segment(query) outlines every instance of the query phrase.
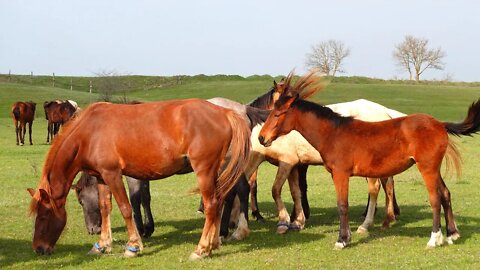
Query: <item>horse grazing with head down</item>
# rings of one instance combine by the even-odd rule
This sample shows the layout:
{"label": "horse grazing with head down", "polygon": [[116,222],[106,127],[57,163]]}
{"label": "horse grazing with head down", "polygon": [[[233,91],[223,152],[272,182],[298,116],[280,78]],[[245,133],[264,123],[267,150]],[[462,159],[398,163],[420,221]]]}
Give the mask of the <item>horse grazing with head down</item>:
{"label": "horse grazing with head down", "polygon": [[65,205],[67,196],[75,176],[80,170],[103,179],[98,184],[100,209],[102,216],[102,227],[100,239],[89,252],[96,254],[111,251],[112,239],[110,224],[111,200],[113,194],[127,227],[128,237],[126,256],[134,256],[144,247],[132,219],[132,210],[122,180],[122,174],[142,180],[159,179],[178,174],[194,171],[196,175],[199,189],[205,204],[205,223],[200,241],[190,258],[195,259],[207,256],[220,245],[219,236],[220,217],[225,196],[236,183],[246,164],[250,147],[250,131],[244,120],[236,113],[199,99],[187,99],[133,105],[98,103],[91,105],[78,117],[66,125],[63,131],[54,141],[47,155],[37,192],[29,188],[32,198],[30,210],[36,215],[32,248],[39,254],[50,254],[64,228],[66,221]]}
{"label": "horse grazing with head down", "polygon": [[36,103],[31,101],[25,102],[18,101],[20,102],[15,102],[12,106],[11,111],[16,133],[16,145],[24,145],[26,130],[26,126],[28,123],[29,133],[29,137],[30,145],[33,145],[32,138],[32,127],[35,116]]}
{"label": "horse grazing with head down", "polygon": [[77,111],[78,107],[77,102],[70,100],[54,100],[52,101],[45,101],[43,107],[44,105],[45,117],[48,122],[47,129],[47,143],[54,140],[53,139],[58,132],[61,126],[71,119]]}
{"label": "horse grazing with head down", "polygon": [[461,166],[459,154],[448,134],[457,135],[469,135],[480,130],[480,99],[471,105],[464,121],[458,124],[437,121],[433,117],[423,114],[416,114],[379,122],[367,122],[348,117],[344,117],[321,105],[302,99],[313,94],[320,89],[319,85],[320,79],[313,71],[292,84],[292,72],[288,77],[286,86],[287,91],[281,96],[259,134],[259,142],[268,147],[276,138],[296,129],[322,156],[325,168],[331,173],[337,195],[337,204],[340,217],[340,233],[334,248],[343,249],[351,240],[351,234],[348,222],[348,193],[350,176],[385,177],[401,173],[415,163],[422,176],[428,192],[433,215],[433,224],[431,237],[426,247],[433,247],[443,244],[444,240],[440,227],[440,213],[443,206],[445,216],[447,241],[451,245],[460,235],[455,223],[451,204],[450,193],[441,176],[440,169],[444,156],[457,170]]}

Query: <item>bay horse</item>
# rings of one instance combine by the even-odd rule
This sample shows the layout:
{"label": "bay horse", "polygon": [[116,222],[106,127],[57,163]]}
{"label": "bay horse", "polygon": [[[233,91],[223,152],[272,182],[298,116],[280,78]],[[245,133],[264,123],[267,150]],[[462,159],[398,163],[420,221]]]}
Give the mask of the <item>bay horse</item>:
{"label": "bay horse", "polygon": [[323,159],[326,170],[331,173],[337,196],[337,205],[340,218],[339,238],[335,244],[335,249],[343,249],[351,240],[351,234],[348,222],[348,193],[350,176],[383,177],[394,175],[402,172],[416,164],[426,186],[433,215],[433,223],[431,237],[427,244],[428,249],[444,244],[444,240],[440,226],[441,207],[443,207],[446,225],[446,243],[451,244],[460,237],[454,218],[451,204],[450,193],[443,180],[440,171],[442,160],[446,158],[448,166],[454,165],[458,172],[461,166],[460,154],[448,135],[470,135],[480,130],[480,99],[471,105],[463,122],[459,123],[441,122],[426,114],[415,114],[379,122],[367,122],[348,117],[344,117],[319,104],[304,100],[322,88],[321,79],[313,72],[308,73],[292,85],[293,71],[287,78],[286,91],[275,104],[275,108],[268,118],[258,136],[259,142],[265,146],[269,146],[280,136],[296,129],[319,152]]}
{"label": "bay horse", "polygon": [[103,179],[98,184],[100,209],[102,217],[102,227],[100,239],[89,252],[93,255],[111,251],[112,241],[110,218],[112,193],[119,207],[128,231],[128,241],[124,256],[135,256],[143,247],[141,239],[133,223],[131,207],[122,180],[122,174],[142,180],[159,179],[191,171],[195,172],[199,189],[205,204],[205,223],[199,243],[189,258],[198,259],[210,255],[213,250],[219,247],[219,229],[220,217],[225,197],[243,172],[247,161],[250,147],[250,130],[243,119],[236,113],[203,100],[195,99],[156,102],[132,105],[124,104],[94,103],[73,120],[69,122],[55,140],[48,152],[37,191],[29,189],[32,199],[30,206],[31,213],[36,215],[32,247],[37,254],[51,254],[56,243],[66,224],[66,214],[65,207],[66,199],[74,178],[80,170]]}
{"label": "bay horse", "polygon": [[58,132],[61,126],[63,125],[73,117],[77,110],[78,106],[76,102],[72,100],[55,100],[51,101],[45,101],[43,106],[44,106],[45,117],[48,122],[47,129],[47,143],[54,140],[53,139]]}
{"label": "bay horse", "polygon": [[16,133],[16,145],[20,145],[23,146],[25,142],[26,126],[28,123],[30,145],[33,145],[32,138],[32,127],[35,117],[36,103],[31,101],[24,102],[18,101],[13,104],[11,110]]}

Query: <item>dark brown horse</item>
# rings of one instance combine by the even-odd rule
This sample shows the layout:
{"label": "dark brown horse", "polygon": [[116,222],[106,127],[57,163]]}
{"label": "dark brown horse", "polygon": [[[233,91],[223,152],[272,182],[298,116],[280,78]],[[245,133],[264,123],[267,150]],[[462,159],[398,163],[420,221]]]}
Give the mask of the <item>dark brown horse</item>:
{"label": "dark brown horse", "polygon": [[366,122],[347,117],[343,117],[324,106],[301,99],[311,95],[320,89],[319,78],[312,72],[301,78],[293,86],[291,73],[288,78],[288,91],[276,102],[275,107],[259,134],[259,141],[267,147],[279,136],[286,134],[293,130],[300,132],[319,152],[323,159],[325,168],[331,173],[337,194],[337,204],[340,217],[340,233],[334,248],[342,249],[350,242],[351,236],[348,220],[348,193],[350,176],[358,176],[379,178],[399,174],[415,163],[423,178],[428,192],[433,214],[432,235],[426,247],[433,247],[443,244],[444,240],[440,227],[440,211],[443,206],[447,228],[447,243],[452,244],[460,235],[455,224],[450,197],[450,193],[441,176],[440,169],[444,157],[459,169],[460,165],[459,154],[448,135],[469,135],[480,130],[480,100],[470,106],[465,120],[459,124],[440,122],[428,115],[416,114],[379,122]]}
{"label": "dark brown horse", "polygon": [[36,103],[32,102],[33,101],[23,102],[20,101],[13,104],[11,111],[16,133],[16,145],[24,145],[25,136],[26,132],[26,126],[28,123],[29,133],[29,137],[30,145],[33,145],[32,140],[32,126],[35,116]]}
{"label": "dark brown horse", "polygon": [[50,254],[64,228],[66,221],[65,205],[67,196],[75,176],[81,170],[101,178],[104,182],[98,183],[99,201],[102,217],[102,227],[100,241],[96,243],[90,252],[96,254],[111,251],[112,239],[110,224],[111,200],[113,194],[127,227],[129,237],[125,256],[135,256],[143,245],[132,219],[132,210],[122,180],[122,174],[142,180],[159,179],[193,170],[196,175],[199,189],[205,204],[205,223],[200,241],[191,259],[201,258],[208,255],[219,246],[219,228],[221,211],[226,194],[235,184],[242,173],[247,162],[250,146],[250,131],[244,120],[236,113],[199,99],[188,99],[130,105],[99,103],[93,104],[78,117],[66,125],[63,132],[55,139],[48,153],[37,192],[29,188],[32,195],[31,211],[36,214],[34,235],[32,247],[39,254]]}
{"label": "dark brown horse", "polygon": [[78,107],[75,102],[72,102],[68,100],[55,100],[51,101],[45,101],[43,107],[44,105],[45,117],[48,122],[47,129],[47,143],[54,140],[53,139],[58,132],[61,126],[71,119],[77,110]]}

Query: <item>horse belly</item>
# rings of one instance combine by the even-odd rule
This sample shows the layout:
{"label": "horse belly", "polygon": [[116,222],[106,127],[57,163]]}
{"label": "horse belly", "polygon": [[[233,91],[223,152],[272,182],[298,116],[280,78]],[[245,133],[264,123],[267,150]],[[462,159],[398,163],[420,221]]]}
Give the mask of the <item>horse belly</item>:
{"label": "horse belly", "polygon": [[413,159],[409,158],[401,159],[391,157],[387,157],[381,160],[376,160],[374,159],[369,162],[360,162],[355,165],[353,169],[353,175],[358,176],[376,178],[387,177],[395,175],[400,173],[406,170],[411,167],[415,163]]}

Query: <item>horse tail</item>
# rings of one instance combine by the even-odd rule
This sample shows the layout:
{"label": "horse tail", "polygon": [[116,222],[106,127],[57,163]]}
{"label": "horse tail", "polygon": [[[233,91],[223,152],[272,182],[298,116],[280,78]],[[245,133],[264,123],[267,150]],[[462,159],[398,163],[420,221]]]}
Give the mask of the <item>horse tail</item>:
{"label": "horse tail", "polygon": [[460,153],[454,141],[450,138],[448,138],[448,143],[445,155],[446,165],[446,169],[445,174],[447,175],[452,167],[454,168],[456,173],[457,179],[460,177],[461,173],[462,162]]}
{"label": "horse tail", "polygon": [[464,121],[460,123],[451,123],[445,122],[444,124],[447,131],[450,134],[458,136],[462,135],[471,136],[471,134],[478,132],[480,129],[480,99],[471,104],[468,110],[467,115]]}
{"label": "horse tail", "polygon": [[18,121],[20,120],[20,109],[18,105],[17,105],[13,108],[12,112],[15,120]]}
{"label": "horse tail", "polygon": [[230,155],[230,159],[227,161],[228,163],[218,177],[216,193],[221,200],[223,201],[227,194],[235,185],[240,177],[243,173],[248,162],[249,154],[251,146],[250,139],[251,131],[244,118],[233,111],[229,111],[226,115],[231,127],[232,132],[232,136],[229,149],[227,155]]}

